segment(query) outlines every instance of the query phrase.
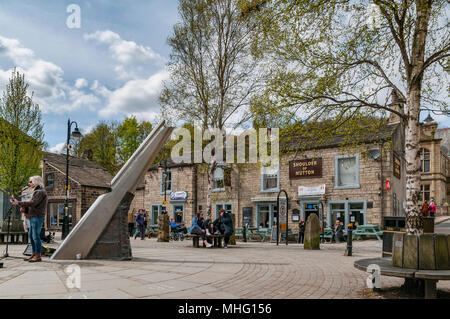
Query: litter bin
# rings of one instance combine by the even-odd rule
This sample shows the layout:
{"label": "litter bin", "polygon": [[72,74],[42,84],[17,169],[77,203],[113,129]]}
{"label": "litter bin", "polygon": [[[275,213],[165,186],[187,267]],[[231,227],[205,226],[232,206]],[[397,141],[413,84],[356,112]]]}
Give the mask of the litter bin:
{"label": "litter bin", "polygon": [[435,218],[433,217],[423,217],[424,227],[424,233],[434,233],[434,224]]}
{"label": "litter bin", "polygon": [[391,257],[392,253],[393,237],[395,233],[406,233],[405,226],[405,217],[393,216],[384,216],[383,219],[383,238],[382,257]]}

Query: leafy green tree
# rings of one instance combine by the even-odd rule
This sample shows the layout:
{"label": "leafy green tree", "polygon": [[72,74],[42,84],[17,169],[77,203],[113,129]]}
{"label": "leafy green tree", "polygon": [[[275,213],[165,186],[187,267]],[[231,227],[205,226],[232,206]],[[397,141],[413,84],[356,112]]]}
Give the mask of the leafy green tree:
{"label": "leafy green tree", "polygon": [[33,102],[33,93],[28,94],[29,85],[25,80],[25,75],[18,71],[14,70],[2,98],[0,100],[0,187],[10,195],[18,195],[23,187],[26,186],[30,176],[36,175],[40,175],[40,162],[42,158],[43,140],[43,125],[41,122],[41,112],[38,105]]}
{"label": "leafy green tree", "polygon": [[117,131],[119,145],[118,150],[118,154],[121,166],[132,156],[132,155],[140,145],[150,133],[152,129],[152,123],[145,121],[138,123],[135,117],[127,117],[118,128],[118,133]]}
{"label": "leafy green tree", "polygon": [[[268,75],[267,90],[253,106],[269,105],[266,114],[275,118],[283,116],[286,126],[299,120],[315,123],[325,120],[337,129],[347,128],[343,131],[349,135],[368,132],[357,119],[385,117],[387,113],[394,115],[404,124],[405,133],[406,193],[406,229],[409,234],[420,234],[423,230],[423,222],[419,207],[420,189],[419,140],[420,139],[419,120],[420,111],[426,107],[446,111],[448,107],[444,83],[448,80],[448,71],[444,67],[450,56],[450,30],[448,12],[448,0],[354,0],[334,0],[330,1],[314,0],[291,1],[285,0],[249,0],[243,2],[242,7],[248,20],[260,21],[260,29],[254,33],[254,54],[262,56],[268,61]],[[333,134],[333,130],[321,130],[321,125],[312,125],[309,132],[319,140]],[[260,109],[259,118],[266,111]]]}
{"label": "leafy green tree", "polygon": [[[171,50],[169,66],[170,74],[170,80],[165,83],[160,99],[164,116],[168,120],[176,123],[181,119],[186,122],[195,123],[202,130],[213,129],[223,130],[227,124],[236,126],[249,120],[250,115],[248,108],[251,96],[257,89],[261,75],[258,71],[258,63],[251,55],[250,31],[253,25],[242,19],[238,0],[179,0],[179,10],[180,22],[174,26],[173,33],[168,40]],[[211,175],[215,166],[215,158],[209,164],[208,179],[207,216],[211,216]]]}

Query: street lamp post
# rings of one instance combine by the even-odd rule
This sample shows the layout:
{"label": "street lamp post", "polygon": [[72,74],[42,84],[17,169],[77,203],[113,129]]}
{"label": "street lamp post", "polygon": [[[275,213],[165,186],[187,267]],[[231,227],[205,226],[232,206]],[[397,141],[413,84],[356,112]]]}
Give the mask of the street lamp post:
{"label": "street lamp post", "polygon": [[[65,195],[65,203],[63,220],[62,231],[62,239],[65,239],[69,232],[69,217],[68,213],[69,201],[69,193],[70,189],[69,180],[69,150],[71,149],[70,140],[70,136],[76,139],[82,136],[78,128],[78,124],[75,121],[71,122],[69,118],[68,122],[67,131],[66,154],[66,172]],[[70,131],[73,124],[75,124],[75,128],[71,135]]]}

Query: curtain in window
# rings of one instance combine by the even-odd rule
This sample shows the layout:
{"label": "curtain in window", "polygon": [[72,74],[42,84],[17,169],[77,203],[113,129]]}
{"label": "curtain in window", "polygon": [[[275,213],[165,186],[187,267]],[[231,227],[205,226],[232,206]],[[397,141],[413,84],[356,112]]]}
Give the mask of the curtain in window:
{"label": "curtain in window", "polygon": [[338,182],[339,186],[353,185],[357,184],[357,176],[356,159],[357,158],[354,157],[350,158],[343,158],[338,160]]}

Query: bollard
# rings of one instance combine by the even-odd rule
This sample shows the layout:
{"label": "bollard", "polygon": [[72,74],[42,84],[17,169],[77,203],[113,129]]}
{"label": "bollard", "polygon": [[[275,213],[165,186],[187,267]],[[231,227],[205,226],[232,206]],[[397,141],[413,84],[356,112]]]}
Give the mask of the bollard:
{"label": "bollard", "polygon": [[352,229],[349,227],[347,231],[347,247],[346,256],[352,256]]}
{"label": "bollard", "polygon": [[247,242],[247,237],[246,235],[247,231],[247,227],[245,223],[243,226],[243,242]]}

